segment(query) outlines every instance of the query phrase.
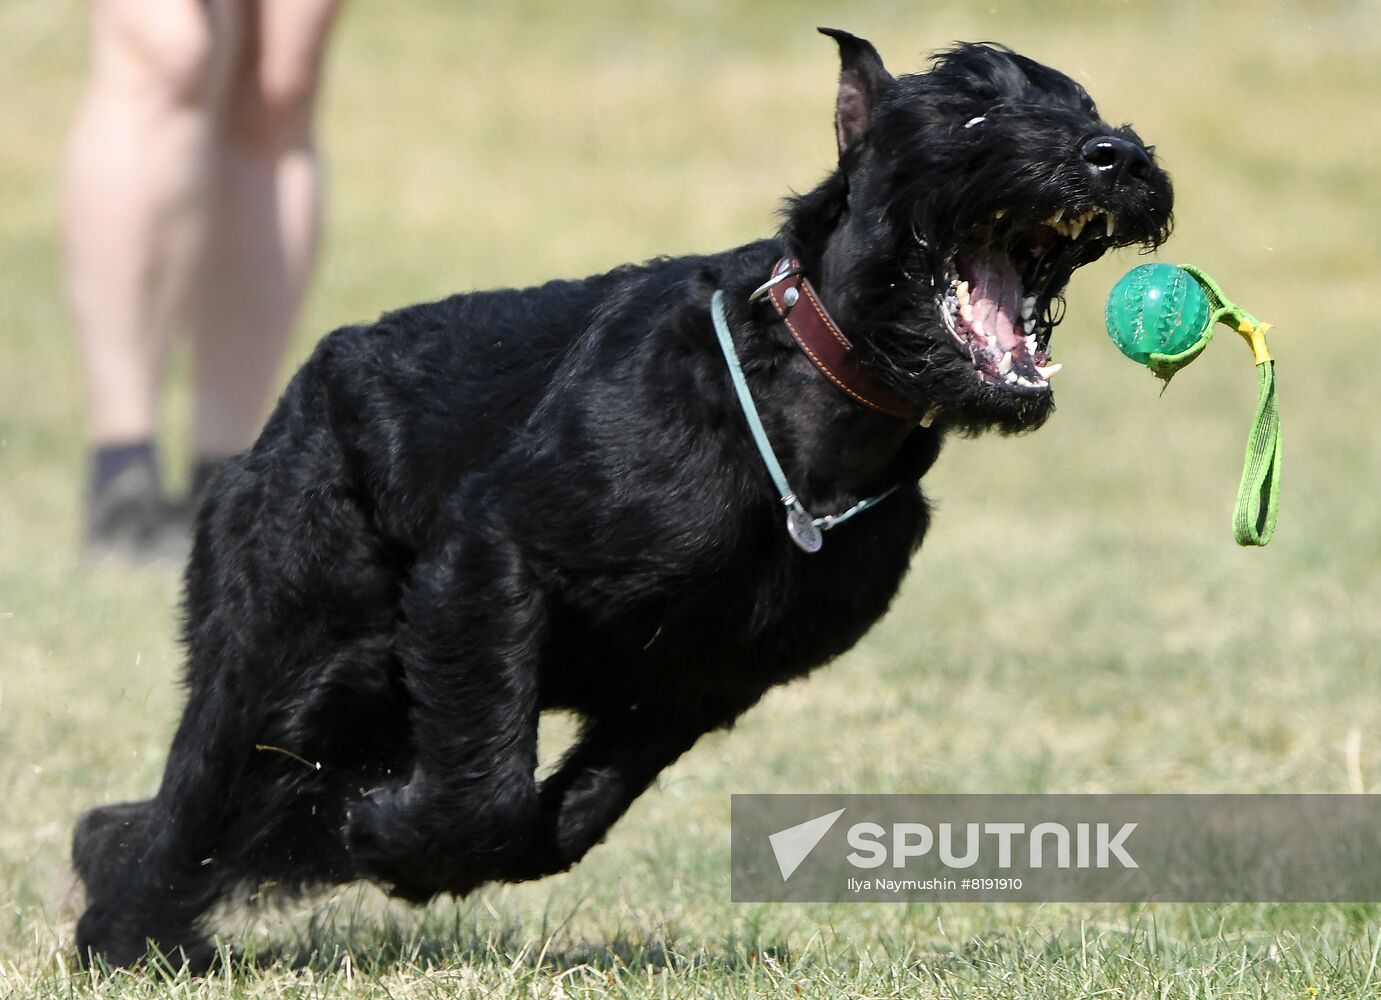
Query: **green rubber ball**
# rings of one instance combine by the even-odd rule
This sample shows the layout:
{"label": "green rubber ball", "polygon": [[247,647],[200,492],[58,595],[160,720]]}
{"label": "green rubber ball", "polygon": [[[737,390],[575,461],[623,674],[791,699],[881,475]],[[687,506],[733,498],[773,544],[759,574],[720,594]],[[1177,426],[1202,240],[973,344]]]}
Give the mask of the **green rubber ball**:
{"label": "green rubber ball", "polygon": [[1174,355],[1182,353],[1198,341],[1208,325],[1210,313],[1208,298],[1197,280],[1180,267],[1163,263],[1149,263],[1132,269],[1118,281],[1109,294],[1105,311],[1105,320],[1109,336],[1125,356],[1146,365],[1151,354]]}

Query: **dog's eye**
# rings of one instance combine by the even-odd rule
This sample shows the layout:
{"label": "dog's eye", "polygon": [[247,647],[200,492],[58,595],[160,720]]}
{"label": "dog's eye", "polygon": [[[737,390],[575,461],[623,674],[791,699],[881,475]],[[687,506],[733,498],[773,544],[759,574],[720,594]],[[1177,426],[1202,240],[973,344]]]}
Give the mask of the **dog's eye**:
{"label": "dog's eye", "polygon": [[975,127],[986,122],[987,120],[986,116],[981,116],[981,115],[970,119],[969,121],[965,123],[964,128],[967,129]]}

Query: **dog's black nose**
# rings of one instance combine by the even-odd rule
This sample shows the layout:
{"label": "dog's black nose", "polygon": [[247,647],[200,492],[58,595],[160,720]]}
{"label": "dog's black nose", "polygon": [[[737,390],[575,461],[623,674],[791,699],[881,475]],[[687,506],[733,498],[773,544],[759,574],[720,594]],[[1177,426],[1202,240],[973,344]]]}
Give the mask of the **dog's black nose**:
{"label": "dog's black nose", "polygon": [[1149,171],[1152,165],[1145,149],[1138,144],[1118,137],[1103,135],[1088,140],[1082,147],[1081,152],[1083,157],[1096,173],[1104,177],[1114,186],[1131,179],[1143,178]]}

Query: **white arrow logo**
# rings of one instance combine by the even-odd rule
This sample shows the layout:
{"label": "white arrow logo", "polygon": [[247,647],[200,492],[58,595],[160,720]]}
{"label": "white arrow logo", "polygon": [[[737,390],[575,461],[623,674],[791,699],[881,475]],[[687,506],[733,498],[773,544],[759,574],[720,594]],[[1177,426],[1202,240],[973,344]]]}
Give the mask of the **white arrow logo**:
{"label": "white arrow logo", "polygon": [[783,880],[787,881],[799,866],[828,832],[846,808],[842,808],[836,811],[807,821],[772,834],[768,838],[775,855]]}

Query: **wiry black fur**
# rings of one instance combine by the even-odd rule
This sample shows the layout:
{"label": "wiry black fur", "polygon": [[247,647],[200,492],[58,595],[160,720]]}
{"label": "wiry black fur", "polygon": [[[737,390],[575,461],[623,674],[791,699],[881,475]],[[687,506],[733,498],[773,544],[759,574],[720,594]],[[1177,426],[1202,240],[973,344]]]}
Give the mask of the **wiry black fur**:
{"label": "wiry black fur", "polygon": [[[370,878],[411,901],[564,871],[582,857],[656,776],[707,731],[729,725],[771,686],[804,674],[851,647],[887,609],[929,521],[917,482],[935,460],[946,428],[1032,428],[1050,412],[1049,394],[1013,397],[983,383],[939,323],[932,298],[940,254],[1000,206],[1035,213],[1096,198],[1128,219],[1121,242],[1158,243],[1169,228],[1170,188],[1159,168],[1120,190],[1106,190],[1078,153],[1081,140],[1110,131],[1076,83],[998,46],[963,45],[941,56],[930,73],[892,80],[868,43],[834,32],[841,48],[840,166],[817,190],[791,201],[781,236],[710,256],[659,260],[580,280],[451,297],[330,334],[292,381],[257,443],[218,474],[205,501],[186,578],[187,705],[154,799],[94,809],[78,824],[73,855],[89,899],[78,926],[79,951],[121,964],[139,960],[149,940],[205,964],[204,913],[235,888],[271,880],[286,890]],[[799,256],[830,309],[878,374],[924,407],[942,405],[934,425],[920,428],[858,406],[819,375],[767,310],[747,300],[784,250]],[[796,490],[815,513],[838,511],[895,483],[902,489],[804,554],[786,538],[781,505],[749,435],[710,324],[709,299],[723,288],[734,335],[768,432]],[[544,710],[571,710],[584,721],[581,737],[557,773],[535,782],[537,716]]]}

